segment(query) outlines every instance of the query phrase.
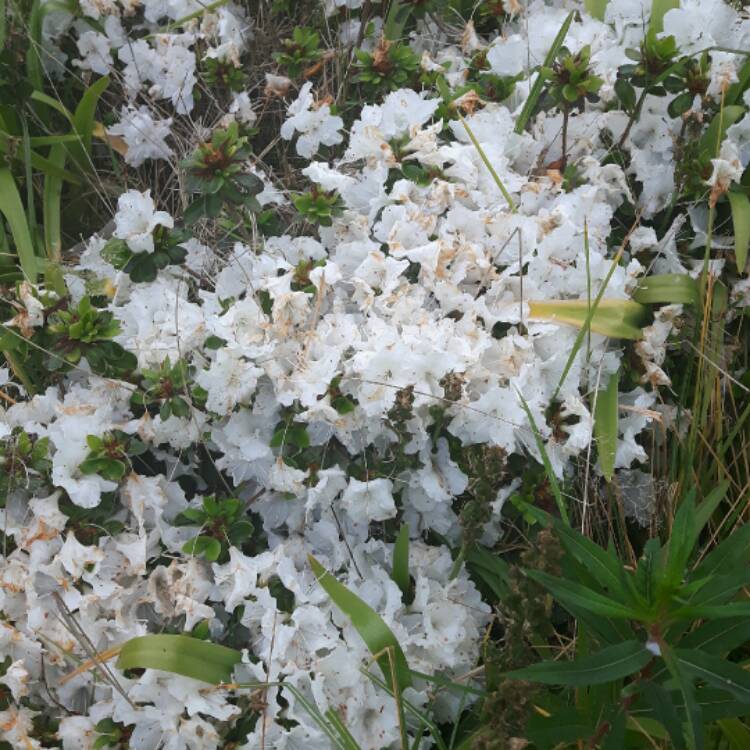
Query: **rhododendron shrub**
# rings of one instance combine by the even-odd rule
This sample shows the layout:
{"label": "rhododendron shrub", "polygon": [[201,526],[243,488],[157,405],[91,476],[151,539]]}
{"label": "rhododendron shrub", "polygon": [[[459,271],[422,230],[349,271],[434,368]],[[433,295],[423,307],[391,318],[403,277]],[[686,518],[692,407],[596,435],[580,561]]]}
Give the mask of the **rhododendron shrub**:
{"label": "rhododendron shrub", "polygon": [[[0,479],[3,556],[0,591],[0,740],[12,748],[337,748],[321,717],[333,712],[363,750],[409,747],[522,747],[531,710],[528,682],[510,690],[498,675],[547,655],[548,629],[564,619],[516,568],[498,589],[488,583],[488,559],[549,573],[559,571],[559,552],[524,503],[568,516],[593,536],[630,532],[638,555],[690,475],[689,465],[664,466],[686,444],[692,461],[705,441],[727,451],[726,433],[705,426],[725,390],[739,401],[747,391],[746,363],[730,367],[716,322],[741,326],[748,298],[750,103],[750,21],[738,2],[683,0],[653,21],[651,0],[589,2],[369,3],[200,3],[189,0],[41,3],[38,64],[45,95],[27,95],[17,116],[0,106],[2,130],[27,129],[0,142],[31,218],[35,191],[46,201],[30,238],[46,237],[50,184],[36,179],[59,156],[57,170],[78,169],[57,196],[84,215],[62,233],[62,262],[39,261],[40,273],[1,272]],[[103,672],[101,665],[130,639],[152,633],[186,634],[241,650],[231,689],[156,669]],[[412,672],[412,684],[398,697],[369,675],[374,657],[360,631],[317,582],[309,554],[377,614],[396,637]],[[74,163],[35,127],[51,94],[110,77],[93,117],[87,164]],[[408,528],[408,585],[394,581],[394,545],[402,528]],[[20,255],[14,220],[6,210],[0,236],[6,256]],[[596,405],[612,381],[616,390],[609,413]],[[82,113],[74,121],[66,144],[81,143]],[[23,170],[23,149],[50,150]],[[710,398],[685,401],[697,382]]]}

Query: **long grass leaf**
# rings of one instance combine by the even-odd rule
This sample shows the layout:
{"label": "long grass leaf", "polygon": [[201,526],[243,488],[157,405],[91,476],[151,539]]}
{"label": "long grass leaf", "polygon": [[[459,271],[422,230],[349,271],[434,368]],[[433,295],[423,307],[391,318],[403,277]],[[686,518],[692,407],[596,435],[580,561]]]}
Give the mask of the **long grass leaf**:
{"label": "long grass leaf", "polygon": [[607,387],[599,391],[597,395],[594,417],[594,433],[596,440],[600,470],[608,482],[612,480],[613,475],[618,436],[619,417],[618,408],[619,371],[610,376]]}
{"label": "long grass leaf", "polygon": [[90,153],[93,135],[96,124],[95,117],[96,107],[101,96],[108,86],[111,79],[105,76],[99,79],[87,88],[76,108],[73,118],[74,132],[80,137],[80,144],[70,146],[70,153],[74,161],[83,169],[87,169],[90,165],[89,153]]}
{"label": "long grass leaf", "polygon": [[405,522],[400,529],[393,550],[393,557],[392,578],[399,587],[403,596],[408,596],[411,586],[409,570],[409,531],[408,526]]}
{"label": "long grass leaf", "polygon": [[478,140],[472,130],[463,116],[459,114],[459,118],[467,133],[472,143],[489,172],[491,176],[510,208],[512,212],[516,212],[517,208],[509,192],[494,168]]}
{"label": "long grass leaf", "polygon": [[698,282],[687,274],[663,274],[650,276],[643,279],[632,295],[633,300],[642,304],[698,304],[700,299]]}
{"label": "long grass leaf", "polygon": [[171,672],[212,684],[230,682],[234,666],[241,661],[241,653],[236,650],[185,635],[166,635],[160,634],[137,637],[126,642],[122,647],[117,664],[118,669],[147,668]]}
{"label": "long grass leaf", "polygon": [[[42,207],[43,211],[43,225],[46,254],[49,260],[57,262],[61,260],[62,243],[61,226],[61,200],[63,184],[61,179],[53,175],[46,175],[44,182]],[[49,157],[50,161],[60,168],[64,167],[68,155],[64,144],[57,144],[50,149]]]}
{"label": "long grass leaf", "polygon": [[[400,691],[410,686],[412,681],[410,672],[406,658],[394,634],[382,619],[380,615],[327,571],[314,557],[309,556],[310,565],[319,583],[339,609],[350,618],[352,624],[362,638],[377,661],[386,680],[390,684],[394,678]],[[393,671],[387,655],[389,649],[393,656]]]}
{"label": "long grass leaf", "polygon": [[23,204],[11,171],[6,167],[0,167],[0,211],[4,215],[10,229],[17,257],[24,275],[32,283],[36,282],[38,271],[38,266],[30,231],[26,218]]}
{"label": "long grass leaf", "polygon": [[750,245],[750,199],[745,193],[741,192],[730,191],[727,195],[729,200],[732,216],[735,240],[735,254],[738,273],[744,274],[747,262],[748,252]]}

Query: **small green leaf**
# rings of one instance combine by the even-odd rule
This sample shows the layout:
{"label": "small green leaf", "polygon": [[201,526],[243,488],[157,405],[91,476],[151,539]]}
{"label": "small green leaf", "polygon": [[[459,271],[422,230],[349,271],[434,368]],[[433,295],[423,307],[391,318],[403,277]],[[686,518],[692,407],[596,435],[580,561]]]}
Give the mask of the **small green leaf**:
{"label": "small green leaf", "polygon": [[608,683],[628,676],[640,670],[653,659],[653,655],[639,641],[629,641],[608,647],[591,655],[580,657],[572,661],[546,661],[518,670],[506,673],[508,678],[554,685],[562,685],[578,687]]}
{"label": "small green leaf", "polygon": [[[356,595],[332,576],[311,554],[308,558],[312,569],[319,583],[339,609],[350,618],[353,625],[368,647],[370,651],[377,660],[387,684],[401,691],[410,686],[412,682],[411,675],[406,658],[394,634],[378,614]],[[391,660],[386,652],[390,652]]]}
{"label": "small green leaf", "polygon": [[731,209],[735,240],[735,252],[737,269],[739,274],[744,274],[747,262],[748,252],[748,248],[750,245],[750,200],[744,192],[730,191],[727,195]]}
{"label": "small green leaf", "polygon": [[184,635],[147,635],[131,639],[123,645],[117,663],[118,669],[124,670],[137,668],[161,670],[178,674],[208,683],[217,684],[230,681],[234,667],[240,662],[242,657],[239,651]]}
{"label": "small green leaf", "polygon": [[604,476],[608,482],[612,480],[618,439],[619,418],[618,405],[619,370],[610,377],[606,388],[598,392],[595,408],[594,432],[598,453],[599,466]]}

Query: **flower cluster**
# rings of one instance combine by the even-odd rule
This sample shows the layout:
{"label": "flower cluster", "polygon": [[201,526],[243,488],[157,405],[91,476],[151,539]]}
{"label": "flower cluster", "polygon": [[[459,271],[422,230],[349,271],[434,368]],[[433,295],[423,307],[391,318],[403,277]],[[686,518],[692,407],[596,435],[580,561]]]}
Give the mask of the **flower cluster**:
{"label": "flower cluster", "polygon": [[[617,310],[650,273],[701,274],[707,229],[706,213],[669,213],[687,189],[723,207],[750,160],[750,116],[731,115],[716,153],[697,151],[698,138],[739,77],[742,55],[712,51],[700,69],[684,65],[670,90],[656,80],[676,59],[712,48],[747,48],[750,23],[722,0],[687,0],[666,14],[659,34],[646,33],[650,1],[610,0],[602,19],[593,19],[578,2],[559,56],[543,65],[572,3],[503,3],[502,34],[486,14],[457,38],[425,14],[406,43],[378,41],[385,19],[358,18],[359,2],[324,3],[343,50],[362,45],[349,61],[369,102],[352,106],[321,82],[268,74],[267,86],[237,91],[254,24],[237,5],[175,0],[82,0],[79,17],[56,8],[44,17],[49,73],[62,75],[67,58],[82,74],[117,78],[124,97],[106,134],[123,142],[124,162],[132,171],[162,159],[187,172],[189,222],[154,191],[127,189],[119,197],[111,233],[91,236],[58,285],[20,283],[4,326],[42,385],[34,392],[9,369],[0,370],[0,480],[4,491],[0,642],[0,737],[14,747],[115,747],[187,749],[331,747],[306,705],[337,711],[362,749],[400,747],[400,728],[393,699],[364,674],[373,658],[358,632],[318,585],[306,558],[311,553],[385,620],[414,670],[448,680],[466,676],[478,663],[493,613],[457,552],[469,543],[494,544],[502,533],[502,506],[521,490],[528,467],[548,461],[558,478],[595,454],[595,400],[612,376],[620,372],[620,415],[613,469],[631,471],[647,461],[651,427],[683,429],[669,400],[668,345],[685,312],[679,303],[657,309],[635,346],[592,326],[583,343],[571,321],[545,312],[559,302]],[[100,654],[146,632],[188,633],[244,649],[234,681],[270,687],[229,691],[156,670],[118,674],[120,692],[88,670],[61,681],[88,652],[70,636],[54,591]],[[287,188],[251,146],[265,106],[282,99],[285,119],[276,132],[293,178]],[[405,697],[438,723],[456,720],[467,699],[418,679]],[[333,63],[312,35],[298,31],[278,59],[290,75]],[[206,97],[200,83],[207,70],[215,87],[227,79],[222,122],[200,123],[185,155],[184,132]],[[401,526],[409,525],[412,595],[406,598],[391,577],[394,541]],[[546,86],[526,126],[517,127],[539,76]],[[57,716],[53,738],[40,736],[37,718]],[[691,103],[679,113],[669,104],[689,89]]]}

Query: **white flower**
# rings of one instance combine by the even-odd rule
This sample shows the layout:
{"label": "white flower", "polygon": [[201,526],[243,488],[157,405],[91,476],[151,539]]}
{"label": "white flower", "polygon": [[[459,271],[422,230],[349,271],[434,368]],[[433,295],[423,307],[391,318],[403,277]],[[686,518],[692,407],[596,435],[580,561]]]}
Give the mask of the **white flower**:
{"label": "white flower", "polygon": [[134,190],[129,190],[118,198],[118,208],[115,218],[115,224],[114,237],[125,240],[130,250],[136,253],[145,252],[153,253],[154,249],[153,231],[158,226],[172,228],[174,224],[172,217],[166,212],[155,210],[155,205],[149,190],[142,192]]}
{"label": "white flower", "polygon": [[389,479],[379,478],[363,482],[351,477],[348,485],[341,498],[341,505],[346,510],[349,517],[355,524],[367,524],[371,521],[382,521],[396,516],[396,509],[392,492],[393,484]]}
{"label": "white flower", "polygon": [[169,159],[173,154],[172,149],[166,144],[165,140],[171,133],[172,118],[162,119],[154,119],[148,107],[142,106],[138,108],[128,106],[122,108],[120,115],[120,122],[108,129],[109,134],[122,137],[127,147],[125,161],[136,168],[148,159]]}
{"label": "white flower", "polygon": [[287,119],[282,125],[280,132],[281,137],[287,140],[291,140],[296,132],[300,133],[295,147],[299,155],[311,159],[321,145],[332,146],[342,142],[344,136],[339,132],[343,127],[343,120],[339,117],[331,114],[329,104],[316,104],[311,92],[313,83],[308,82],[301,89],[297,99],[289,106]]}

